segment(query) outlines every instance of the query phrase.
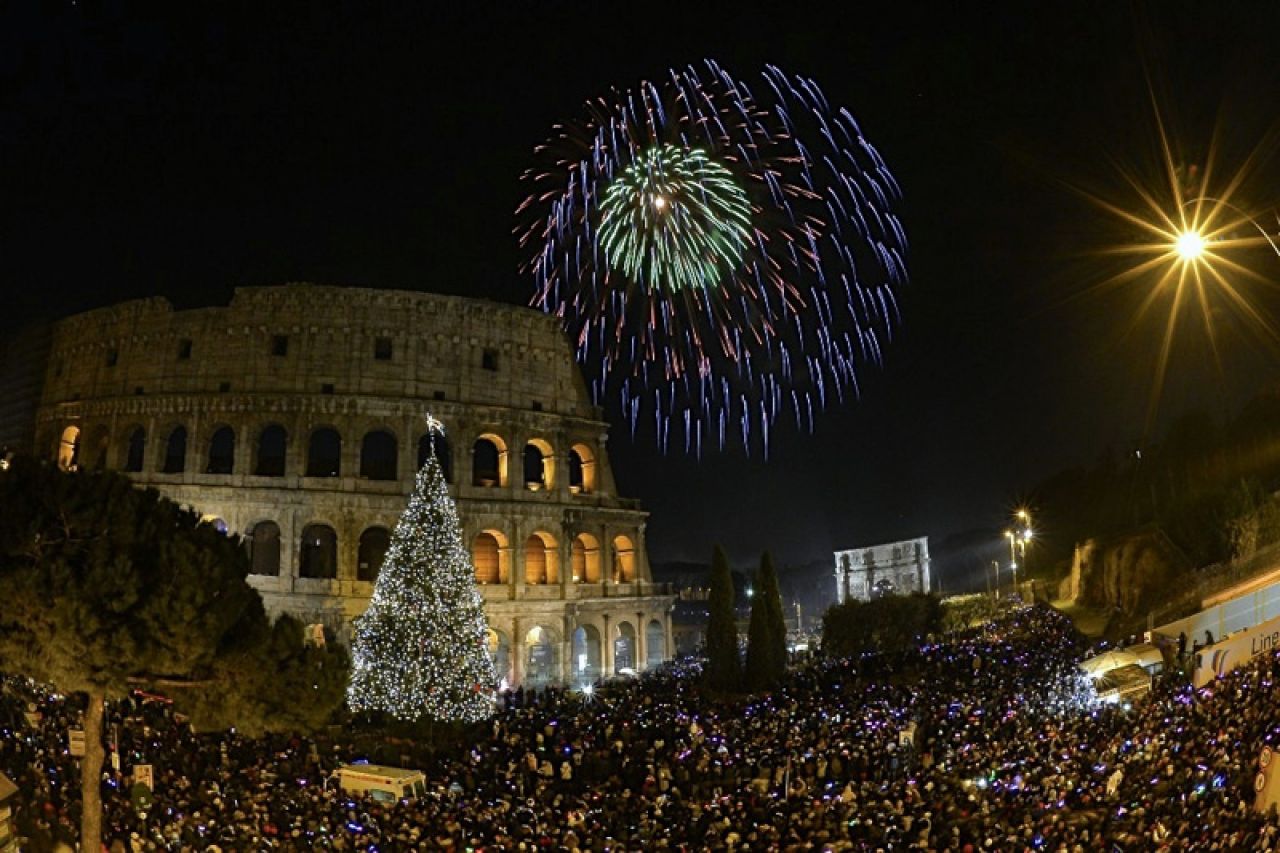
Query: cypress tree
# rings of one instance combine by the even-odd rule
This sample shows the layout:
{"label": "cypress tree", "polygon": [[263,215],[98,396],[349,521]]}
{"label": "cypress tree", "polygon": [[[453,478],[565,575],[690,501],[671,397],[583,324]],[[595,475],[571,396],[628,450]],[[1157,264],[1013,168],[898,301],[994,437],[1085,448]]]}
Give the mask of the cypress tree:
{"label": "cypress tree", "polygon": [[757,573],[748,634],[747,666],[746,677],[748,687],[753,691],[769,689],[777,685],[785,673],[787,662],[785,619],[783,615],[779,586],[771,555],[766,551],[762,556],[761,567]]}
{"label": "cypress tree", "polygon": [[709,619],[707,629],[706,646],[707,660],[705,674],[707,684],[713,689],[726,692],[738,691],[741,682],[736,621],[734,609],[735,594],[727,558],[722,548],[718,545],[714,548],[710,574]]}

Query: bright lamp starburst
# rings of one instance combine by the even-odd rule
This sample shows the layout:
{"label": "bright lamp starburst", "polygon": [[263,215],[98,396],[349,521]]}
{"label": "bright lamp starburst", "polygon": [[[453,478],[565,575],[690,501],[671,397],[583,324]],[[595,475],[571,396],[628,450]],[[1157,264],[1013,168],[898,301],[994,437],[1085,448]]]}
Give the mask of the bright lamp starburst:
{"label": "bright lamp starburst", "polygon": [[1258,152],[1246,159],[1227,182],[1214,182],[1214,150],[1211,146],[1205,170],[1180,166],[1157,108],[1155,115],[1166,188],[1149,188],[1131,174],[1123,174],[1141,204],[1124,206],[1089,195],[1093,202],[1144,234],[1146,239],[1109,249],[1104,254],[1134,259],[1134,263],[1099,284],[1099,288],[1138,285],[1144,289],[1135,322],[1158,304],[1167,304],[1168,309],[1148,415],[1148,427],[1157,407],[1181,315],[1187,310],[1197,310],[1216,360],[1219,352],[1214,315],[1224,309],[1241,317],[1246,326],[1260,331],[1273,342],[1280,339],[1272,324],[1250,297],[1249,284],[1274,285],[1273,281],[1247,265],[1249,251],[1268,248],[1280,255],[1280,246],[1241,201],[1246,181],[1255,167]]}
{"label": "bright lamp starburst", "polygon": [[1205,248],[1205,240],[1198,232],[1191,230],[1178,235],[1175,245],[1176,250],[1183,261],[1193,261],[1201,256]]}

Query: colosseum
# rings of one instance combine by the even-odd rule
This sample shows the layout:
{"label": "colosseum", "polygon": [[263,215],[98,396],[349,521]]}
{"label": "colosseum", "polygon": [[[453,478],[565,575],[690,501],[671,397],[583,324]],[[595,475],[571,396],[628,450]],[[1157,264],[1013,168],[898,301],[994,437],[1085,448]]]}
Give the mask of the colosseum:
{"label": "colosseum", "polygon": [[617,495],[606,449],[607,424],[589,398],[568,344],[555,319],[533,310],[427,293],[292,284],[237,289],[229,306],[177,311],[163,298],[129,301],[52,323],[31,433],[37,450],[67,465],[114,468],[201,513],[211,524],[244,537],[253,562],[251,580],[272,612],[289,611],[349,639],[351,620],[366,607],[393,527],[413,486],[415,472],[432,450],[424,417],[429,413],[444,423],[447,438],[434,444],[455,497],[490,624],[490,647],[498,672],[510,685],[573,682],[654,666],[670,655],[672,595],[652,581],[645,546],[645,514],[637,502]]}

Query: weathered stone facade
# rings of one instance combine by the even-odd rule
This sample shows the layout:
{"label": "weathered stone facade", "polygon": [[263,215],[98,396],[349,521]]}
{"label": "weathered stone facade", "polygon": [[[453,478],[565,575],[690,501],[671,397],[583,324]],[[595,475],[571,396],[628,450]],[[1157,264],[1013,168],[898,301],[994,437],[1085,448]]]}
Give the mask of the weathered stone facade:
{"label": "weathered stone facade", "polygon": [[885,595],[930,591],[930,562],[927,536],[903,541],[856,548],[835,552],[835,576],[838,602],[842,603],[850,599],[866,601]]}
{"label": "weathered stone facade", "polygon": [[557,321],[534,310],[427,293],[290,285],[237,289],[229,306],[176,312],[163,298],[131,301],[56,322],[35,425],[36,450],[69,464],[114,467],[246,538],[253,552],[253,582],[272,611],[290,611],[349,637],[350,621],[366,607],[386,544],[429,446],[424,416],[429,412],[444,423],[447,438],[436,448],[449,475],[486,604],[499,671],[511,684],[574,680],[651,666],[671,655],[671,596],[651,580],[644,539],[646,515],[635,501],[617,496],[606,450],[607,425],[591,402]]}

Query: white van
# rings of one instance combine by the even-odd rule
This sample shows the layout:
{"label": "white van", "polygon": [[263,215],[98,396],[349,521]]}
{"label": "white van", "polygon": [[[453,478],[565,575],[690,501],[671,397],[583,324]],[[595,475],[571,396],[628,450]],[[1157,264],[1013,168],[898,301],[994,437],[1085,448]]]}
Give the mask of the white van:
{"label": "white van", "polygon": [[351,764],[340,766],[337,772],[339,785],[345,791],[358,794],[366,794],[380,802],[393,802],[403,799],[410,799],[424,796],[426,791],[426,779],[421,771],[409,769],[368,764]]}

